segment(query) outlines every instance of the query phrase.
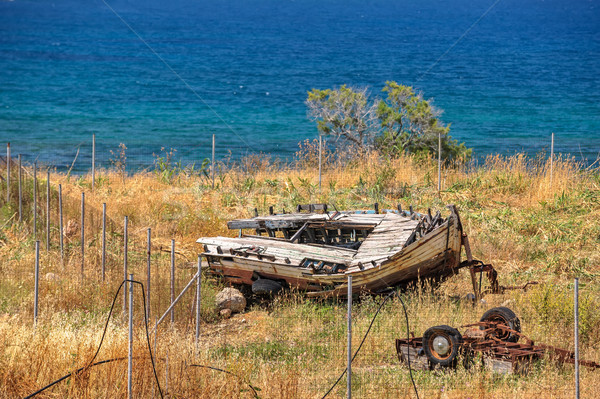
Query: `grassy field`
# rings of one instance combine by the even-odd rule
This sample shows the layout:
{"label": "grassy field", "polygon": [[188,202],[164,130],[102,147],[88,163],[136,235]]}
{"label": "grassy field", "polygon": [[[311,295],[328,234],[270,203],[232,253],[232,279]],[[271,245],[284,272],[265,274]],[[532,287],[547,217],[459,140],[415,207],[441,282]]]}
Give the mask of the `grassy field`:
{"label": "grassy field", "polygon": [[[264,215],[272,205],[276,211],[291,210],[299,203],[329,203],[340,209],[366,209],[378,202],[381,209],[413,206],[418,211],[444,209],[447,204],[457,204],[476,258],[495,265],[502,285],[518,285],[534,279],[541,283],[528,290],[486,296],[485,302],[474,306],[463,299],[472,289],[466,271],[446,281],[438,290],[402,292],[413,332],[418,336],[431,326],[445,324],[457,327],[479,320],[484,311],[494,306],[509,306],[520,316],[523,332],[537,342],[573,349],[573,277],[581,277],[580,297],[582,358],[600,362],[600,200],[600,174],[566,159],[555,159],[552,180],[546,159],[489,157],[480,167],[447,167],[442,172],[442,192],[437,193],[437,163],[409,156],[389,161],[375,154],[338,160],[326,153],[322,186],[319,190],[314,143],[305,143],[294,166],[284,165],[266,156],[249,157],[236,165],[223,165],[216,177],[214,189],[205,171],[181,167],[166,157],[157,158],[156,169],[127,176],[117,169],[100,171],[92,193],[90,176],[71,176],[51,172],[50,250],[46,251],[46,184],[39,180],[39,211],[37,237],[41,242],[40,310],[36,329],[33,325],[34,248],[31,170],[24,174],[24,222],[18,223],[17,186],[12,187],[12,202],[1,201],[0,215],[0,397],[23,397],[66,374],[88,364],[96,352],[113,298],[123,278],[123,218],[129,216],[129,272],[145,284],[147,228],[152,228],[152,267],[151,324],[166,310],[169,301],[170,245],[175,240],[177,253],[176,286],[179,291],[193,275],[199,249],[194,242],[199,236],[236,235],[225,228],[227,219],[252,216],[255,208]],[[224,284],[204,274],[202,289],[202,319],[199,346],[194,346],[194,293],[190,291],[176,309],[176,323],[165,322],[151,338],[159,380],[164,396],[205,398],[254,397],[250,383],[262,398],[321,398],[346,366],[346,306],[341,300],[308,300],[294,292],[268,303],[252,302],[244,313],[223,321],[214,306],[214,297]],[[533,365],[528,375],[499,376],[478,367],[445,372],[413,372],[421,398],[486,398],[573,397],[573,367],[546,360]],[[407,368],[398,363],[393,340],[407,335],[402,308],[398,300],[390,300],[384,307],[353,366],[354,397],[370,398],[415,397]],[[39,397],[102,398],[125,397],[127,389],[127,362],[119,360],[88,369],[42,393]],[[136,288],[136,321],[134,345],[134,397],[158,397],[158,389],[152,373],[143,325],[141,292]],[[127,330],[120,295],[97,360],[127,357]],[[355,299],[353,348],[357,347],[383,298],[364,297]],[[600,397],[600,372],[582,368],[582,398]],[[61,261],[57,207],[59,182],[62,187],[65,224],[72,225]],[[101,204],[107,203],[108,219],[106,281],[101,279]],[[82,191],[86,197],[84,280],[81,276],[80,205]],[[328,397],[345,397],[344,378]],[[233,374],[228,374],[193,365],[215,366]]]}

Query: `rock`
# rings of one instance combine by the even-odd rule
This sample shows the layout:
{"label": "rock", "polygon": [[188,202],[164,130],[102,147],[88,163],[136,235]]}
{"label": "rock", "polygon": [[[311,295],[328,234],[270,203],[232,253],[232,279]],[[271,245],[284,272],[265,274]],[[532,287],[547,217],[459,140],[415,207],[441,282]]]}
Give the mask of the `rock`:
{"label": "rock", "polygon": [[216,306],[221,310],[226,309],[230,309],[232,313],[237,313],[241,312],[245,309],[246,305],[246,300],[242,293],[238,290],[234,288],[228,287],[219,292],[216,296]]}
{"label": "rock", "polygon": [[220,312],[221,317],[225,319],[227,319],[231,317],[232,313],[231,309],[222,309]]}
{"label": "rock", "polygon": [[54,281],[59,279],[57,275],[53,273],[50,272],[45,274],[45,280],[50,281]]}

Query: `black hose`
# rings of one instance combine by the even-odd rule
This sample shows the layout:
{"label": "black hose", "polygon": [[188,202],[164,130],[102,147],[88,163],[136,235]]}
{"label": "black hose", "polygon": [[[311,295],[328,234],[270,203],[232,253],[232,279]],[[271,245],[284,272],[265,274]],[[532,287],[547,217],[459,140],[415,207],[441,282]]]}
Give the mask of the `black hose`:
{"label": "black hose", "polygon": [[[384,300],[380,305],[375,314],[359,346],[353,356],[350,363],[352,363],[358,354],[362,347],[373,325],[376,318],[385,304],[391,297],[395,295],[400,301],[402,305],[406,321],[407,333],[407,337],[410,341],[409,322],[407,313],[405,305],[401,297],[396,291],[392,291]],[[410,363],[410,358],[408,355],[407,358],[410,377],[417,399],[419,399],[417,388],[412,374],[412,369]],[[341,380],[347,371],[346,367],[334,384],[332,386],[322,398],[325,399],[329,394]]]}
{"label": "black hose", "polygon": [[163,398],[163,396],[156,370],[153,356],[151,348],[149,335],[146,304],[145,292],[143,283],[133,280],[125,279],[120,285],[113,299],[112,303],[104,328],[100,343],[93,357],[87,365],[72,372],[51,383],[26,397],[23,399],[28,399],[33,397],[62,381],[91,367],[119,360],[122,360],[126,358],[117,358],[104,360],[94,363],[95,360],[102,346],[107,330],[110,319],[118,296],[121,289],[126,282],[136,283],[140,285],[142,289],[143,302],[144,308],[144,318],[148,349],[156,382],[159,390],[160,397]]}
{"label": "black hose", "polygon": [[117,358],[109,359],[90,364],[80,368],[75,371],[68,374],[51,383],[37,391],[24,398],[24,399],[28,399],[33,397],[44,391],[75,374],[77,374],[86,369],[95,366],[103,364],[127,359],[126,357]]}

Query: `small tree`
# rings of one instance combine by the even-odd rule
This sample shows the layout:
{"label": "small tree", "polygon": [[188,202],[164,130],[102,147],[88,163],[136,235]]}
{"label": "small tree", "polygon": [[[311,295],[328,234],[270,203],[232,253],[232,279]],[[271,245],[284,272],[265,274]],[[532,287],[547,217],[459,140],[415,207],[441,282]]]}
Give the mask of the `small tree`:
{"label": "small tree", "polygon": [[314,89],[309,92],[306,102],[308,109],[308,114],[311,119],[317,122],[317,128],[321,134],[334,136],[337,140],[341,138],[361,150],[373,144],[374,137],[378,130],[378,122],[376,112],[377,106],[369,100],[367,88],[360,89],[348,87],[344,85],[337,89],[328,89],[324,90]]}
{"label": "small tree", "polygon": [[382,91],[388,94],[386,98],[379,101],[376,113],[380,121],[382,130],[375,143],[377,149],[394,157],[403,152],[437,154],[438,150],[438,137],[441,136],[442,146],[442,158],[449,160],[460,158],[470,158],[471,150],[466,148],[463,143],[459,144],[449,136],[450,125],[446,125],[438,119],[442,112],[431,105],[430,101],[424,99],[421,93],[416,93],[412,87],[399,84],[393,81],[388,81]]}
{"label": "small tree", "polygon": [[438,154],[438,136],[442,139],[442,157],[447,161],[470,158],[471,150],[466,148],[464,143],[459,144],[449,136],[450,127],[439,120],[440,112],[411,87],[388,81],[382,91],[387,94],[386,98],[370,100],[367,89],[356,89],[343,85],[339,89],[313,90],[308,93],[307,104],[309,117],[317,122],[318,131],[324,135],[330,135],[341,138],[361,150],[373,146],[381,152],[394,158],[402,153],[420,154],[428,156]]}

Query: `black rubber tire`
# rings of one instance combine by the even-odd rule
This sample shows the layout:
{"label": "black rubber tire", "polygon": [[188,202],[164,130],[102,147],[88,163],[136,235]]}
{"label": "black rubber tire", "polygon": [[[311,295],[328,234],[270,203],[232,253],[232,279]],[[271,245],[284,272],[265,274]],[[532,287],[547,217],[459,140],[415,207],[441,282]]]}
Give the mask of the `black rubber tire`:
{"label": "black rubber tire", "polygon": [[[520,320],[512,310],[506,307],[495,307],[485,312],[479,321],[495,321],[505,325],[511,329],[520,333],[521,331]],[[507,342],[516,342],[519,340],[519,336],[515,334],[499,331],[494,334],[498,339]]]}
{"label": "black rubber tire", "polygon": [[267,296],[271,296],[276,294],[280,292],[283,288],[282,284],[276,281],[268,279],[260,278],[253,282],[252,287],[252,292],[257,295]]}
{"label": "black rubber tire", "polygon": [[[432,366],[438,365],[442,367],[455,367],[457,362],[458,355],[461,350],[462,341],[462,336],[459,331],[452,327],[445,325],[439,325],[426,330],[423,336],[423,349],[429,361]],[[448,354],[441,355],[437,353],[433,347],[433,341],[437,336],[442,336],[446,338],[451,346]]]}

